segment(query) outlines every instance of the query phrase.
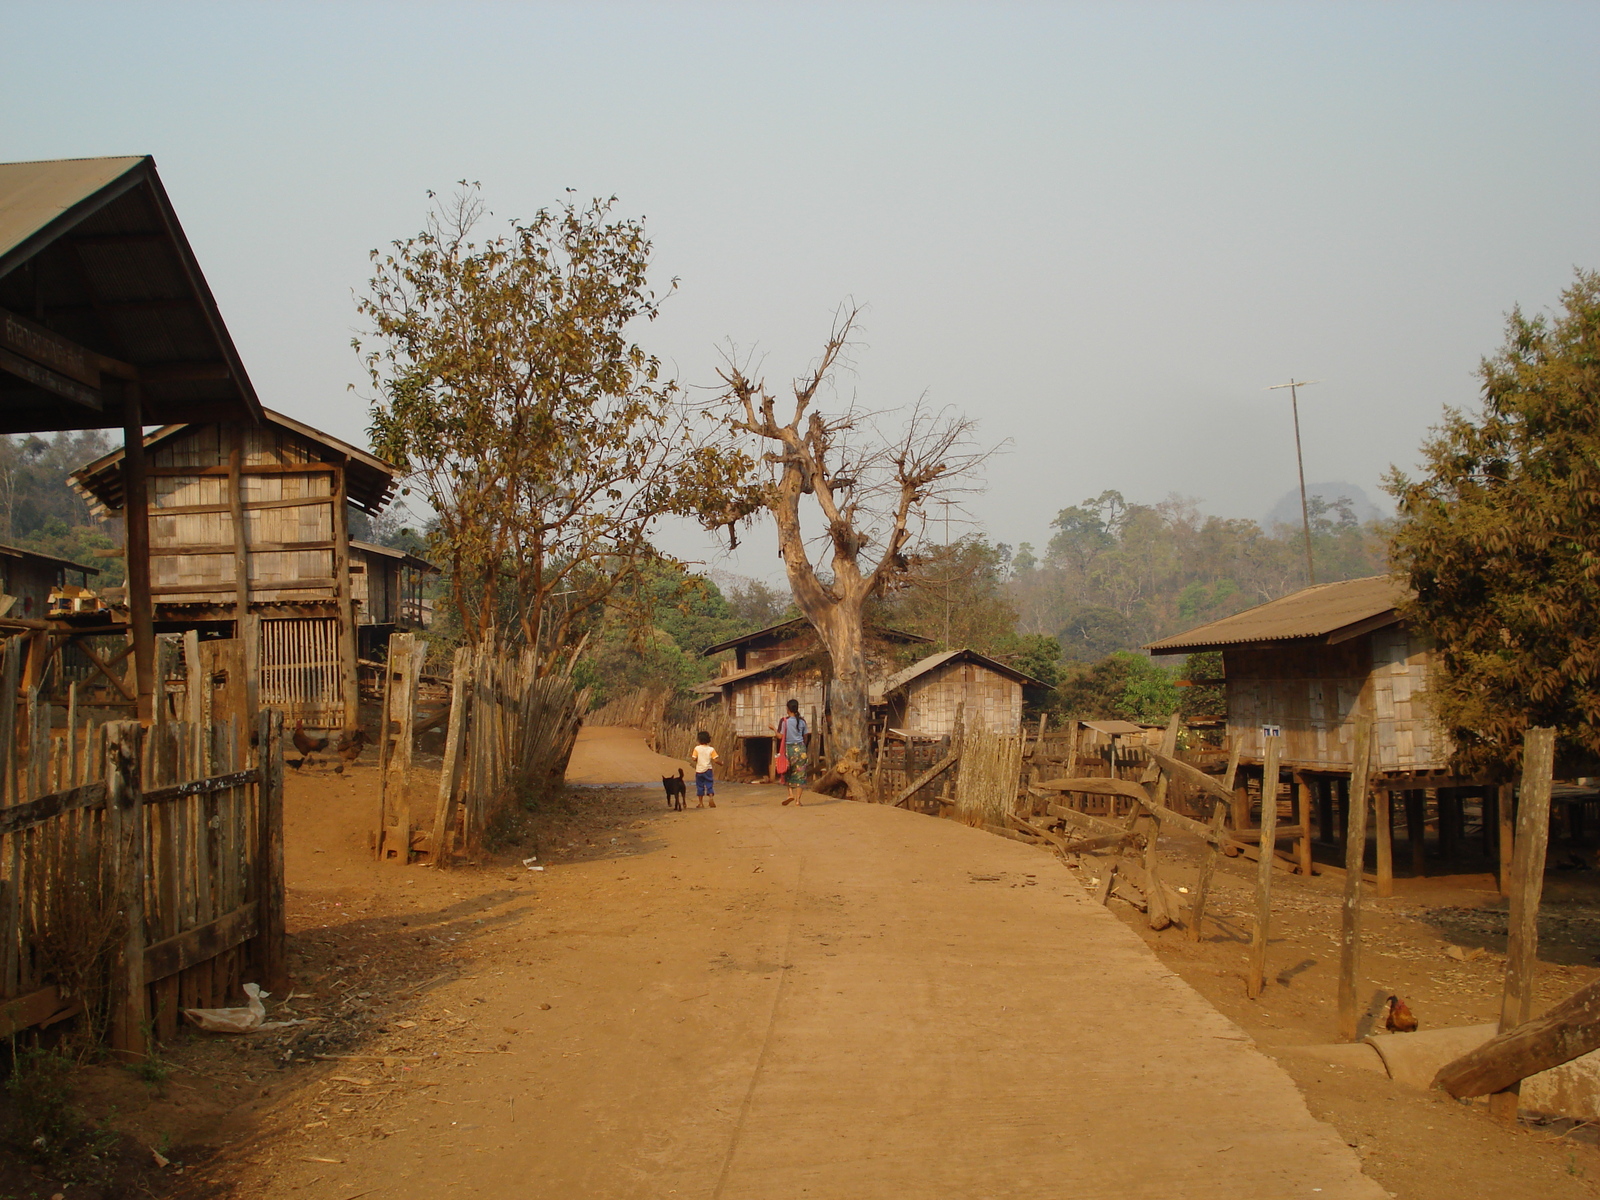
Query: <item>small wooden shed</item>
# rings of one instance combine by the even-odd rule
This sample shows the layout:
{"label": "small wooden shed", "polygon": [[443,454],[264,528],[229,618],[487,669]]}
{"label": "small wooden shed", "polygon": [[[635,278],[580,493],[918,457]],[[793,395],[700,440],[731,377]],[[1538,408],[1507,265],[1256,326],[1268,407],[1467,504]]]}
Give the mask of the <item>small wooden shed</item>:
{"label": "small wooden shed", "polygon": [[427,627],[431,614],[423,599],[423,586],[427,575],[440,573],[440,569],[432,563],[398,549],[353,539],[349,544],[351,593],[356,613],[359,657],[370,660],[383,654],[390,635],[397,632],[419,632]]}
{"label": "small wooden shed", "polygon": [[964,727],[1007,736],[1016,736],[1022,724],[1025,687],[1048,689],[1048,684],[974,650],[962,648],[929,655],[873,687],[873,704],[886,712],[889,728],[913,737],[941,737],[954,734],[959,710]]}
{"label": "small wooden shed", "polygon": [[[733,650],[734,658],[722,664],[723,672],[695,688],[708,702],[722,705],[743,745],[746,765],[758,775],[769,772],[773,732],[790,698],[796,699],[814,735],[820,736],[826,705],[825,671],[826,657],[811,625],[802,617],[712,645],[704,651],[707,656]],[[906,644],[929,642],[926,637],[892,629],[876,628],[869,631],[870,640]]]}
{"label": "small wooden shed", "polygon": [[[263,423],[168,425],[143,438],[149,479],[149,561],[156,631],[244,637],[256,704],[281,708],[290,720],[317,728],[350,727],[357,723],[357,619],[350,567],[349,506],[376,516],[391,499],[400,469],[366,452],[282,414],[265,410]],[[122,504],[121,448],[72,473],[71,481],[99,512],[121,514]]]}
{"label": "small wooden shed", "polygon": [[87,586],[87,577],[99,573],[97,568],[83,565],[64,559],[9,545],[0,545],[0,617],[40,620],[51,615],[51,593],[65,585]]}
{"label": "small wooden shed", "polygon": [[1221,651],[1224,663],[1228,735],[1240,744],[1242,761],[1260,763],[1264,752],[1263,727],[1276,726],[1281,730],[1283,766],[1346,775],[1351,771],[1355,720],[1363,713],[1373,718],[1379,770],[1387,776],[1447,776],[1452,746],[1434,720],[1424,697],[1433,650],[1427,638],[1403,622],[1395,608],[1404,595],[1389,576],[1376,576],[1312,587],[1146,646],[1152,655]]}

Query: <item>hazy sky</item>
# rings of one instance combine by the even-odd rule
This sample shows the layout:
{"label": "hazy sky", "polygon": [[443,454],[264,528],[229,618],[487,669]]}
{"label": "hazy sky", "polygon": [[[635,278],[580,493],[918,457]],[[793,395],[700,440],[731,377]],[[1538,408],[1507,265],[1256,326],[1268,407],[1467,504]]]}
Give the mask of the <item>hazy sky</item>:
{"label": "hazy sky", "polygon": [[[1375,485],[1389,463],[1408,464],[1443,404],[1472,404],[1476,360],[1499,344],[1505,311],[1551,307],[1576,266],[1600,268],[1600,5],[1592,4],[294,4],[0,3],[0,160],[153,153],[264,403],[354,440],[364,436],[352,295],[367,279],[367,251],[420,227],[429,190],[478,179],[498,213],[526,215],[572,188],[648,217],[659,281],[682,280],[663,318],[639,335],[688,385],[712,385],[719,343],[759,344],[775,384],[804,368],[846,296],[871,305],[852,389],[877,408],[929,397],[977,415],[987,440],[1012,442],[970,509],[996,540],[1043,542],[1056,510],[1110,487],[1147,502],[1178,491],[1218,515],[1260,517],[1295,480],[1287,394],[1262,390],[1291,376],[1326,380],[1302,395],[1307,477]],[[671,549],[754,574],[774,573],[770,537],[728,562],[701,535],[675,532]]]}

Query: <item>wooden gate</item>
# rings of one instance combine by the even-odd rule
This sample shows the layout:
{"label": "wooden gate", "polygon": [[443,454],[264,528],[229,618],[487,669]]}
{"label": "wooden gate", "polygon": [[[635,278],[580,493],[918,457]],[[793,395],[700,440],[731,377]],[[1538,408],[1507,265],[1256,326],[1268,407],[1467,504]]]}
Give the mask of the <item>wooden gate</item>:
{"label": "wooden gate", "polygon": [[344,725],[345,715],[339,648],[339,623],[336,618],[300,617],[292,618],[263,618],[260,622],[259,705],[281,709],[289,722],[320,728],[339,728]]}

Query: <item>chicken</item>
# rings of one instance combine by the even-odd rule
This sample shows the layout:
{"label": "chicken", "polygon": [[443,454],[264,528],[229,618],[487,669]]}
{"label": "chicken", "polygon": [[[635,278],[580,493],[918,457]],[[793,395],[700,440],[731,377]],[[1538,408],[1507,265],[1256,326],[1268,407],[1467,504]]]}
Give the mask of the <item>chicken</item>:
{"label": "chicken", "polygon": [[327,748],[329,737],[325,735],[319,739],[313,738],[307,735],[304,730],[303,721],[297,721],[292,739],[295,747],[302,755],[302,764],[315,754],[320,753]]}
{"label": "chicken", "polygon": [[336,753],[346,763],[354,763],[359,759],[365,746],[372,743],[371,738],[363,729],[359,728],[343,731],[336,745]]}
{"label": "chicken", "polygon": [[1397,996],[1391,996],[1386,1007],[1385,1028],[1391,1032],[1414,1032],[1418,1027],[1418,1020],[1403,1000]]}

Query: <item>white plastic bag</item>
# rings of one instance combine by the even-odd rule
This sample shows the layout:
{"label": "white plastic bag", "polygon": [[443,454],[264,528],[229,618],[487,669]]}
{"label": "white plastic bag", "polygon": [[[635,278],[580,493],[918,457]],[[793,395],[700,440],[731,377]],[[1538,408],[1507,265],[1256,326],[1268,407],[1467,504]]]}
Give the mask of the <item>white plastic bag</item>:
{"label": "white plastic bag", "polygon": [[248,1002],[248,1007],[209,1009],[179,1009],[186,1018],[201,1030],[223,1033],[247,1033],[280,1028],[304,1022],[300,1020],[267,1022],[263,1000],[271,993],[264,993],[256,983],[245,983],[244,988]]}

